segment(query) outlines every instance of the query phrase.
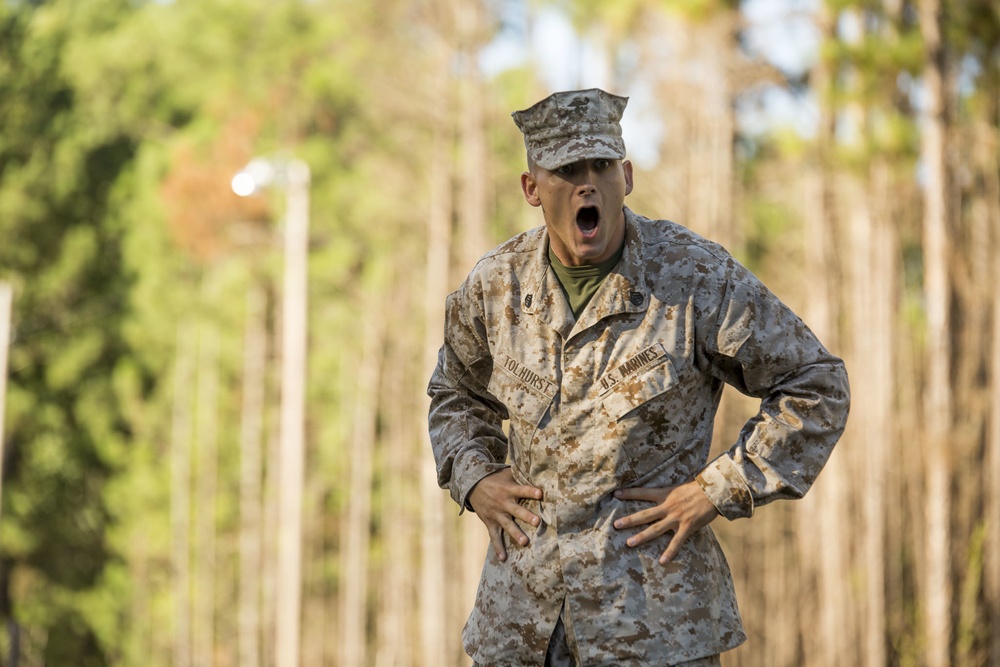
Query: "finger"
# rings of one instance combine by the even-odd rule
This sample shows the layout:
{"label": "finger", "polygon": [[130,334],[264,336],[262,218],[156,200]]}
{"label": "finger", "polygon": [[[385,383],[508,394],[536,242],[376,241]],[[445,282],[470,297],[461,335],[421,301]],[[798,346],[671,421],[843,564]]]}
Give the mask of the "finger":
{"label": "finger", "polygon": [[511,493],[518,498],[541,500],[543,496],[542,490],[538,488],[526,485],[518,485],[511,488]]}
{"label": "finger", "polygon": [[666,515],[665,510],[659,505],[654,507],[645,509],[618,519],[614,523],[615,528],[620,529],[647,524],[664,519]]}
{"label": "finger", "polygon": [[615,491],[614,496],[619,499],[624,500],[639,500],[660,503],[665,499],[671,490],[670,488],[623,488]]}
{"label": "finger", "polygon": [[639,533],[630,537],[626,540],[626,544],[631,547],[635,547],[657,538],[665,534],[675,528],[671,522],[661,521],[651,525],[647,528]]}
{"label": "finger", "polygon": [[535,527],[539,526],[541,522],[540,517],[521,505],[517,504],[511,508],[512,515],[518,519]]}
{"label": "finger", "polygon": [[503,531],[498,524],[491,524],[488,528],[491,543],[494,551],[498,559],[502,562],[506,561],[507,554],[504,546]]}
{"label": "finger", "polygon": [[518,543],[522,547],[527,546],[529,542],[527,535],[523,532],[514,520],[513,517],[508,517],[502,524],[504,532]]}
{"label": "finger", "polygon": [[660,557],[659,562],[664,565],[672,561],[683,545],[687,538],[689,533],[686,529],[679,529],[671,538],[667,548]]}

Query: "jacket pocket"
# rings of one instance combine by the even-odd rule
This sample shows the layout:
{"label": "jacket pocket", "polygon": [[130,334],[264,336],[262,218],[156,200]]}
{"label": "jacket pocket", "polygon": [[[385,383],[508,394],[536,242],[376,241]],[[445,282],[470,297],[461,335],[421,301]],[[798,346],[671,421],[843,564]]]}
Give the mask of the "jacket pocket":
{"label": "jacket pocket", "polygon": [[527,477],[530,472],[530,449],[537,439],[537,431],[547,422],[549,409],[555,393],[555,385],[502,351],[494,362],[494,369],[489,381],[488,391],[506,407],[510,418],[509,441],[511,464]]}
{"label": "jacket pocket", "polygon": [[670,359],[664,357],[662,362],[642,374],[618,384],[603,397],[603,405],[611,418],[617,421],[625,417],[631,412],[675,387],[677,383],[677,374]]}
{"label": "jacket pocket", "polygon": [[615,441],[624,451],[634,474],[633,479],[624,481],[642,480],[655,471],[674,455],[678,445],[677,436],[682,430],[678,422],[683,414],[683,399],[678,390],[678,375],[672,362],[667,356],[662,361],[627,379],[618,383],[602,397],[602,406],[608,417],[609,427],[615,430]]}

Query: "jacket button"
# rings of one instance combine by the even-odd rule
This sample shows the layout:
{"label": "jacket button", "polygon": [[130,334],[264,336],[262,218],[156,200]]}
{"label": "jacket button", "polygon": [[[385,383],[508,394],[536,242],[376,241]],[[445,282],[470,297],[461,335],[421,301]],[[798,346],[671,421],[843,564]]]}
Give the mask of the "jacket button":
{"label": "jacket button", "polygon": [[632,291],[630,294],[630,301],[634,306],[638,306],[642,304],[644,300],[644,297],[642,293],[637,291]]}
{"label": "jacket button", "polygon": [[524,307],[527,308],[531,307],[531,306],[533,299],[533,295],[531,294],[527,294],[524,299]]}

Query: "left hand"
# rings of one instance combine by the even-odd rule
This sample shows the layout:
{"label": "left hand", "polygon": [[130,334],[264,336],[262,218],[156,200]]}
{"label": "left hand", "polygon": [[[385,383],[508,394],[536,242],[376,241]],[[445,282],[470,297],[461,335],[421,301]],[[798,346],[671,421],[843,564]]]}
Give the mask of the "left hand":
{"label": "left hand", "polygon": [[617,530],[637,526],[648,525],[648,527],[627,540],[629,547],[635,547],[658,537],[670,531],[674,533],[667,548],[660,557],[659,562],[665,564],[671,561],[689,536],[715,519],[720,514],[697,482],[693,481],[676,487],[666,488],[627,488],[614,491],[614,497],[623,500],[636,500],[654,502],[654,506],[616,520],[614,526]]}

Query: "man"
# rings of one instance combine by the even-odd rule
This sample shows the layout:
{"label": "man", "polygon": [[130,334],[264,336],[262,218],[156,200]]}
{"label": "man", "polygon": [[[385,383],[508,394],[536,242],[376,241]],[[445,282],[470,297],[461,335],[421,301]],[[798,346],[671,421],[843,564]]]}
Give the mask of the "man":
{"label": "man", "polygon": [[[428,390],[431,400],[429,423],[440,482],[463,509],[472,509],[488,528],[491,541],[474,609],[463,633],[464,647],[478,665],[719,665],[719,654],[745,640],[727,563],[708,524],[720,514],[730,520],[751,515],[756,507],[776,499],[801,497],[812,484],[844,428],[849,404],[847,377],[841,360],[829,354],[803,323],[725,250],[672,222],[646,220],[623,206],[634,180],[618,124],[628,99],[592,89],[558,93],[513,116],[525,139],[529,170],[520,176],[525,201],[541,209],[545,226],[520,234],[486,255],[446,303],[445,341]],[[725,382],[761,400],[760,412],[747,423],[728,452],[708,463],[714,417]]]}

